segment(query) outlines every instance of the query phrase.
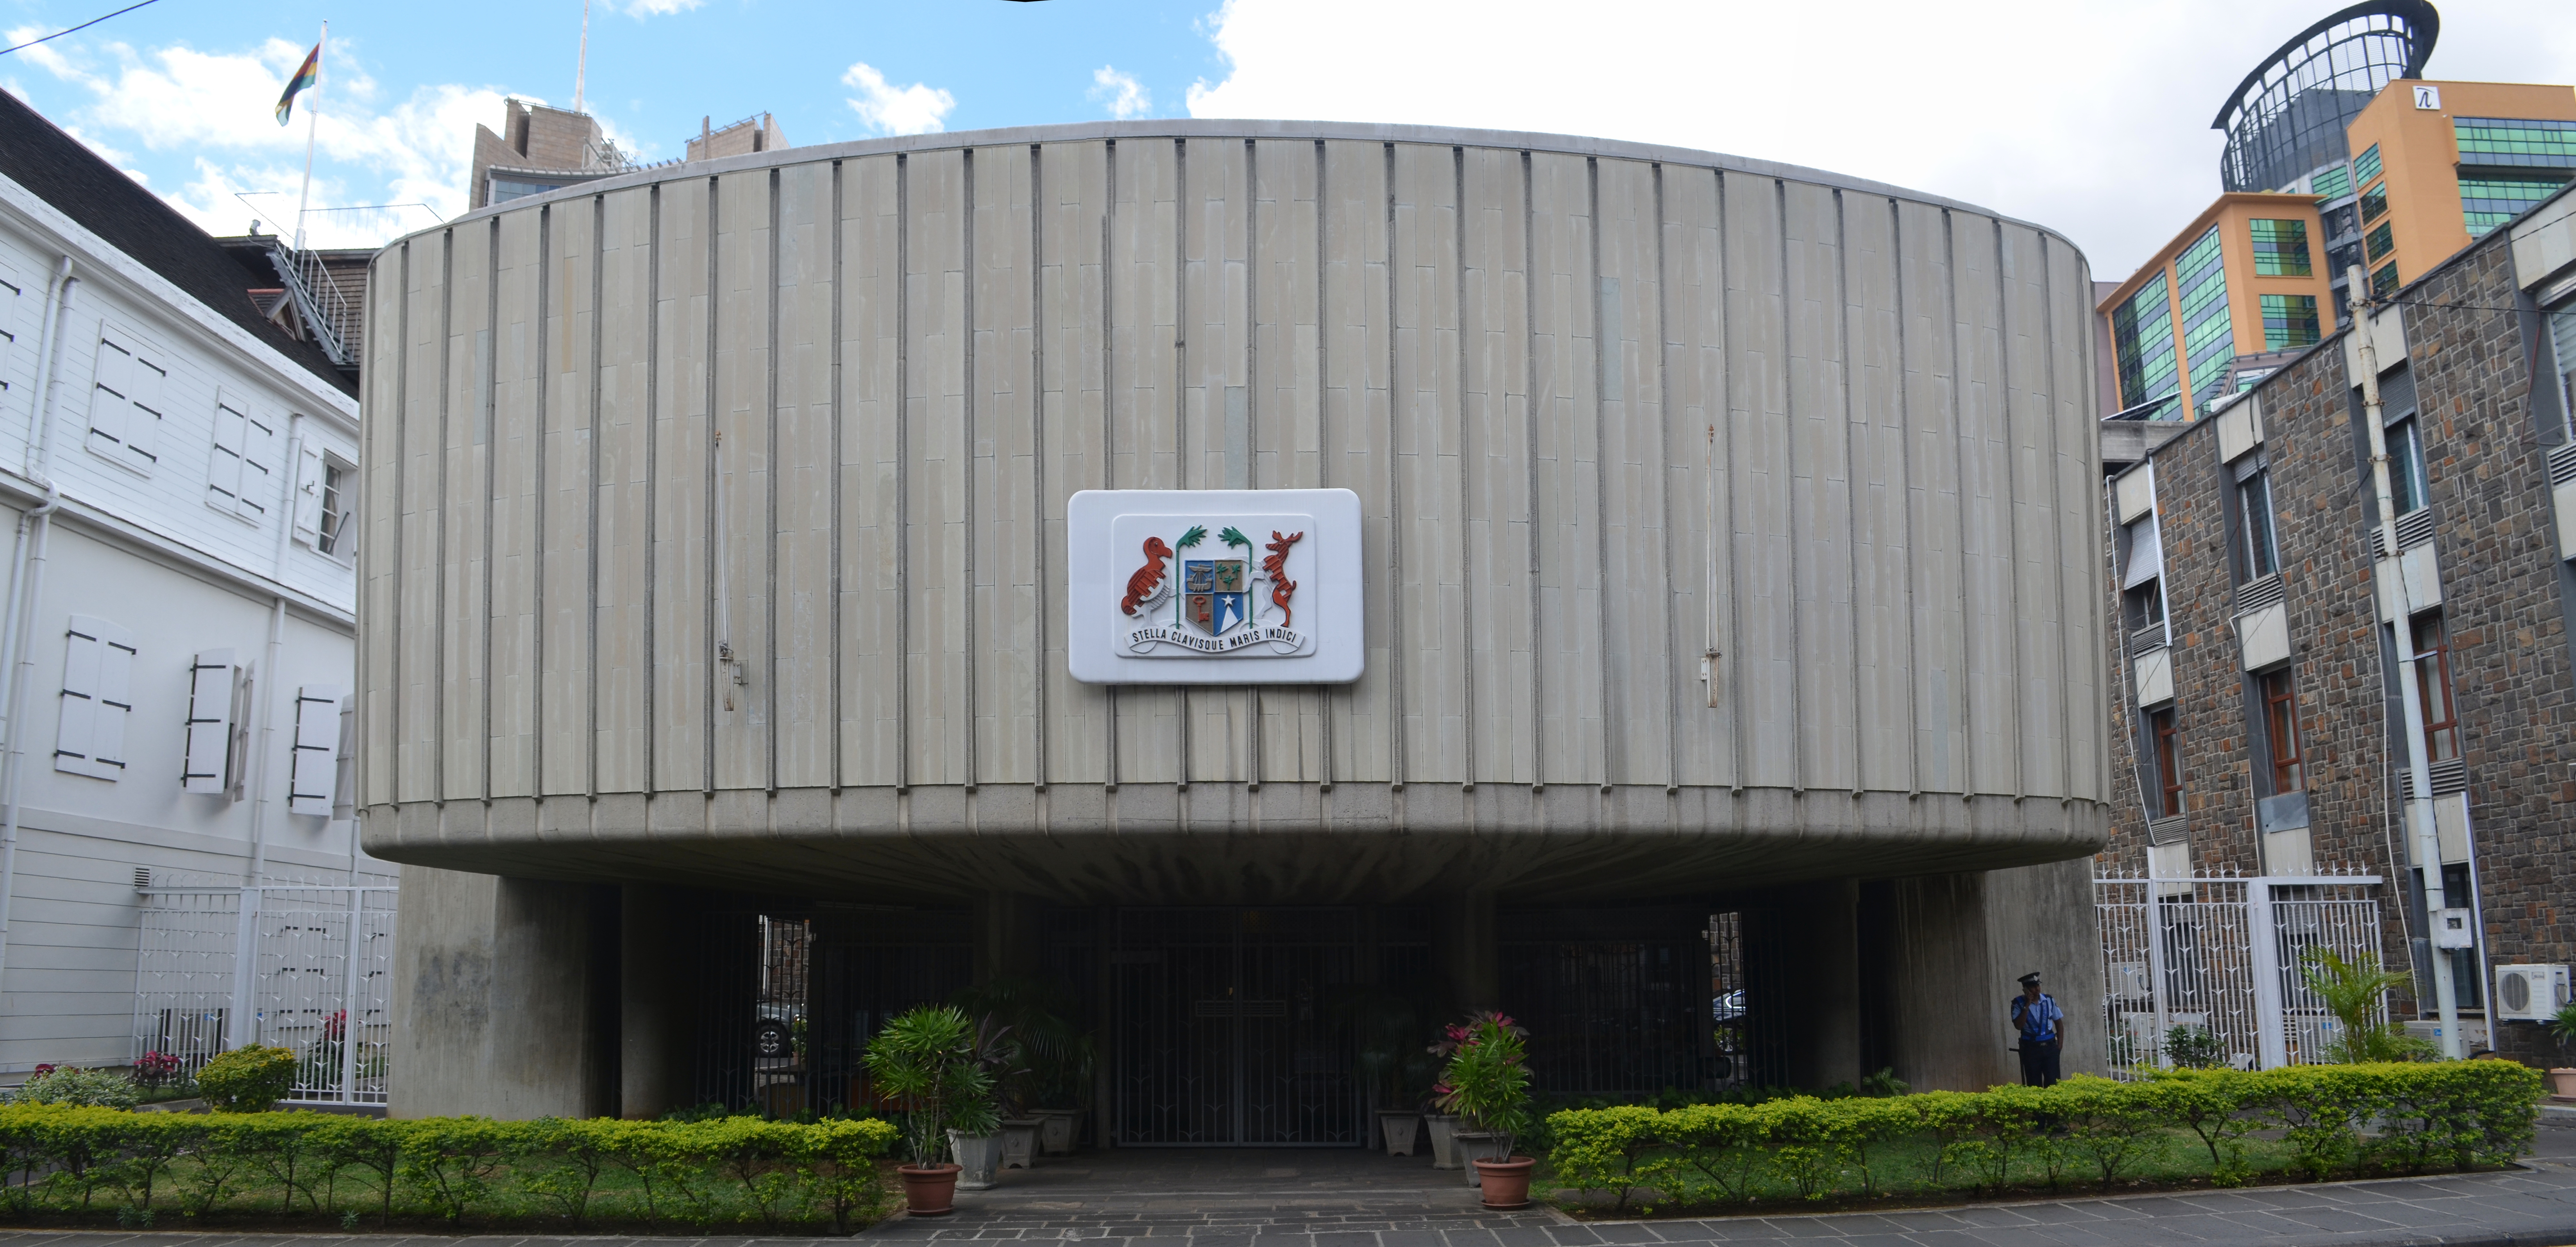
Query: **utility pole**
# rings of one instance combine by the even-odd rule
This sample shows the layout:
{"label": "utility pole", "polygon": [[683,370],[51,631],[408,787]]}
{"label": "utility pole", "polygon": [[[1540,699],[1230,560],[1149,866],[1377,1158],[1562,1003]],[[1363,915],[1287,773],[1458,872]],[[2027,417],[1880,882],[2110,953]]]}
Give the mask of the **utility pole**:
{"label": "utility pole", "polygon": [[[2410,787],[2415,800],[2402,803],[2426,913],[2426,938],[2441,1031],[2440,1049],[2446,1059],[2460,1060],[2466,1055],[2458,1017],[2458,995],[2451,961],[2438,939],[2449,904],[2442,876],[2441,850],[2431,794],[2419,670],[2412,642],[2412,608],[2405,595],[2385,433],[2375,336],[2377,314],[2361,267],[2347,268],[2358,360],[2379,525],[2380,548],[2374,561],[2374,598],[2384,613],[2393,609],[2396,617],[2383,621],[2393,629]],[[2392,586],[2397,601],[2387,602]]]}

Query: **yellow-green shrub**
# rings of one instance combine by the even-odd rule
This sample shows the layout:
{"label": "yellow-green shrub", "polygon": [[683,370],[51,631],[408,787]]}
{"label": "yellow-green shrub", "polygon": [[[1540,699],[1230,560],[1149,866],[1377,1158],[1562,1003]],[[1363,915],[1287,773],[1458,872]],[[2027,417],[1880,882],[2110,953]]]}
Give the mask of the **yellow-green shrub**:
{"label": "yellow-green shrub", "polygon": [[291,1049],[251,1044],[219,1053],[198,1071],[196,1082],[209,1107],[218,1112],[265,1112],[293,1090],[299,1059]]}
{"label": "yellow-green shrub", "polygon": [[1887,1143],[1912,1135],[1931,1146],[1930,1185],[1994,1189],[2033,1169],[2053,1187],[2064,1177],[2111,1184],[2166,1148],[2172,1130],[2188,1131],[2208,1153],[2211,1175],[2224,1184],[2252,1178],[2241,1140],[2256,1130],[2283,1129],[2292,1170],[2318,1177],[2349,1171],[2460,1168],[2506,1163],[2531,1142],[2539,1072],[2505,1061],[2286,1067],[2256,1073],[2221,1069],[2158,1071],[2133,1083],[2078,1076],[2049,1088],[1999,1087],[1983,1092],[1933,1092],[1889,1098],[1783,1098],[1756,1105],[1704,1105],[1664,1110],[1636,1106],[1561,1111],[1548,1118],[1553,1172],[1561,1189],[1651,1202],[1693,1204],[1749,1201],[1765,1182],[1780,1182],[1806,1198],[1820,1198],[1855,1179],[1862,1193],[1882,1185],[1876,1158]]}

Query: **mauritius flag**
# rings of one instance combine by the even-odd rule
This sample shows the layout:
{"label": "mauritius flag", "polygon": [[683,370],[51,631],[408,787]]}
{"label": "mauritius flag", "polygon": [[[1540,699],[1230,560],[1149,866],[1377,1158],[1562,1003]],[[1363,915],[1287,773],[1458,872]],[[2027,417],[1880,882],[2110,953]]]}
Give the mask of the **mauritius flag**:
{"label": "mauritius flag", "polygon": [[317,85],[322,46],[318,43],[289,81],[275,108],[275,116],[281,126],[287,124],[291,114],[294,100],[299,93]]}

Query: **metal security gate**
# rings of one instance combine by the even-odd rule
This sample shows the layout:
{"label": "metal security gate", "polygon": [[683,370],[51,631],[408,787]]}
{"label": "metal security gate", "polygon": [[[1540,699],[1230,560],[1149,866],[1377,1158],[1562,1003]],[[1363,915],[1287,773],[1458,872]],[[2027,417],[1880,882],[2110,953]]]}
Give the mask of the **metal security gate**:
{"label": "metal security gate", "polygon": [[862,1057],[867,1040],[891,1017],[911,1007],[944,1001],[972,982],[973,948],[968,911],[802,903],[773,909],[712,911],[700,923],[695,1099],[698,1103],[782,1117],[843,1111],[862,1113],[887,1109],[868,1088]]}
{"label": "metal security gate", "polygon": [[[1501,1008],[1527,1028],[1533,1037],[1532,1084],[1538,1091],[1573,1096],[1647,1096],[1668,1089],[1711,1090],[1735,1074],[1746,1053],[1722,1054],[1715,1044],[1718,1023],[1741,1019],[1747,998],[1741,980],[1719,991],[1711,941],[1718,927],[1706,908],[1632,907],[1624,909],[1512,910],[1498,916]],[[1717,1000],[1736,992],[1737,1017],[1727,1018]]]}
{"label": "metal security gate", "polygon": [[2243,1070],[2320,1062],[2333,1037],[2334,1019],[2304,981],[2306,949],[2323,947],[2348,960],[2380,960],[2381,928],[2375,874],[2171,879],[2098,877],[2097,911],[2104,962],[2106,1061],[2114,1076],[2125,1078],[2138,1064],[2169,1065],[2164,1037],[2177,1025],[2205,1032],[2216,1041],[2220,1062]]}
{"label": "metal security gate", "polygon": [[1331,1005],[1341,990],[1359,979],[1359,914],[1347,908],[1121,909],[1115,917],[1108,967],[1113,997],[1112,1117],[1116,1142],[1125,1146],[1358,1146],[1368,1137],[1355,1027]]}
{"label": "metal security gate", "polygon": [[389,886],[177,886],[143,887],[133,1028],[133,1056],[157,1053],[176,1058],[191,1073],[222,1050],[255,1043],[290,1049],[300,1057],[292,1101],[312,1103],[385,1103],[390,995],[396,888]]}

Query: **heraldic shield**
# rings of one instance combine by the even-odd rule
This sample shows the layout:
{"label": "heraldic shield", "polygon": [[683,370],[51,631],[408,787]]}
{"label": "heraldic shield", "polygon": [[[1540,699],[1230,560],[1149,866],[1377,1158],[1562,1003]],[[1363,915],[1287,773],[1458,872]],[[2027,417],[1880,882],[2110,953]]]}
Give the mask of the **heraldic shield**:
{"label": "heraldic shield", "polygon": [[1343,683],[1364,669],[1358,498],[1349,490],[1327,490],[1081,491],[1068,501],[1068,664],[1074,678],[1090,683]]}

